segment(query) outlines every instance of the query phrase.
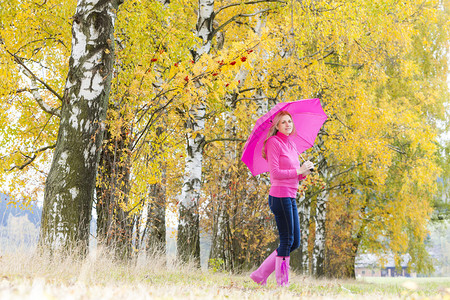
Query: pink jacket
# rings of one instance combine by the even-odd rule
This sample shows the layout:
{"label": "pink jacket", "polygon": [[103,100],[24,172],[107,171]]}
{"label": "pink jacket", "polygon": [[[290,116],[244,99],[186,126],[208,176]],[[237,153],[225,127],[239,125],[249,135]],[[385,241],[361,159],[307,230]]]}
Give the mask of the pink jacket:
{"label": "pink jacket", "polygon": [[296,169],[300,168],[300,163],[298,157],[298,153],[293,142],[285,135],[278,131],[277,134],[269,138],[266,143],[266,151],[269,167],[271,186],[269,194],[274,197],[291,197],[295,199],[298,188],[299,181],[306,177],[302,175],[297,175]]}

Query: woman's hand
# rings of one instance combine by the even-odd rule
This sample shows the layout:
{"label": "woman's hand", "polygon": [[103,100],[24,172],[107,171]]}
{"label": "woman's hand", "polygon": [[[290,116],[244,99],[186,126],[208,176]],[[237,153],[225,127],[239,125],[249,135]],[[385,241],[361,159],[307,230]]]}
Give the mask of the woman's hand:
{"label": "woman's hand", "polygon": [[314,168],[314,164],[311,161],[307,160],[309,161],[305,161],[302,166],[298,169],[297,170],[297,175],[301,175],[299,174],[306,176],[310,174],[312,172],[309,170]]}

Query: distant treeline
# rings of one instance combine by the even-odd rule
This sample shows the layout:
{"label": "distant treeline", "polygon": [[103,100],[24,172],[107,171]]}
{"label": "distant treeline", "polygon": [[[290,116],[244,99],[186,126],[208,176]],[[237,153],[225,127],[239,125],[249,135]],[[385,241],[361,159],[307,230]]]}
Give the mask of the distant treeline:
{"label": "distant treeline", "polygon": [[0,193],[0,221],[1,226],[8,226],[8,217],[11,215],[15,217],[27,216],[29,221],[39,228],[41,220],[42,208],[37,206],[31,206],[27,209],[24,210],[16,206],[7,204],[12,200],[6,195]]}

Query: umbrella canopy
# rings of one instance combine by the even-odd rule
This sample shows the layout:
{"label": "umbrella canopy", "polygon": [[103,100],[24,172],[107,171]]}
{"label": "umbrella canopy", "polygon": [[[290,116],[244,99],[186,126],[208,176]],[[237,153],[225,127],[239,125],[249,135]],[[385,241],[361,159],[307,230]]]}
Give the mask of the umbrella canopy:
{"label": "umbrella canopy", "polygon": [[291,114],[297,133],[290,135],[290,139],[294,142],[299,154],[313,146],[317,135],[327,117],[320,103],[320,99],[307,99],[290,102],[279,103],[273,107],[270,111],[256,121],[255,125],[249,137],[246,142],[241,159],[247,165],[253,176],[269,171],[268,162],[262,156],[262,150],[264,142],[266,138],[273,119],[278,112],[283,111],[287,111]]}

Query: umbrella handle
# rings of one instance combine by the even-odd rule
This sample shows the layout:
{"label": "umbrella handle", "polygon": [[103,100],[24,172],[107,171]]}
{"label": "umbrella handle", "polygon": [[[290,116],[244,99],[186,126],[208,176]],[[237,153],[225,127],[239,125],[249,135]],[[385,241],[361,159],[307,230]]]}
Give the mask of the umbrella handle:
{"label": "umbrella handle", "polygon": [[[302,155],[302,154],[299,153],[300,156],[304,162],[306,161]],[[314,170],[314,168],[309,169],[312,173]]]}

